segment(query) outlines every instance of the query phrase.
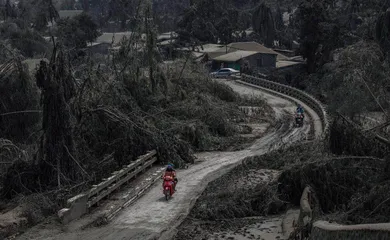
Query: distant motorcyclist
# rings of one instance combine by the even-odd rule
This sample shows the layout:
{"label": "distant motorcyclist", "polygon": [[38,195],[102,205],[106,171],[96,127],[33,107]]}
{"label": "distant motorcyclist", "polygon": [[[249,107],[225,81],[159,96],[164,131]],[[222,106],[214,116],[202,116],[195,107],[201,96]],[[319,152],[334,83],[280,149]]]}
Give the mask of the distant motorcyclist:
{"label": "distant motorcyclist", "polygon": [[296,110],[297,114],[297,117],[301,116],[302,118],[306,117],[304,115],[304,109],[303,108],[299,103]]}
{"label": "distant motorcyclist", "polygon": [[171,176],[173,180],[172,185],[175,192],[176,190],[176,185],[178,181],[177,177],[176,176],[176,172],[173,167],[174,167],[172,163],[171,165],[170,162],[167,166],[166,170],[163,176],[164,179],[167,176]]}
{"label": "distant motorcyclist", "polygon": [[304,114],[304,110],[302,106],[299,104],[298,105],[296,110],[298,114],[299,113],[303,115]]}

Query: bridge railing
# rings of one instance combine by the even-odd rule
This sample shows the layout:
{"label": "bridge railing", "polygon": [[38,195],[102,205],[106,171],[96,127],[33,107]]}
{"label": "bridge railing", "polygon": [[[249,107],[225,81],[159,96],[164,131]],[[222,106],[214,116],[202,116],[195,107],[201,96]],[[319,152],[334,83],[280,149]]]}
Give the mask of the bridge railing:
{"label": "bridge railing", "polygon": [[121,170],[113,172],[110,177],[104,179],[101,183],[92,186],[92,188],[85,192],[71,198],[67,200],[67,207],[62,209],[57,213],[62,223],[67,223],[84,215],[93,206],[99,203],[101,200],[106,198],[112,193],[130,180],[135,177],[140,173],[145,171],[147,168],[152,166],[157,160],[157,154],[156,149],[141,156],[133,162],[123,167]]}

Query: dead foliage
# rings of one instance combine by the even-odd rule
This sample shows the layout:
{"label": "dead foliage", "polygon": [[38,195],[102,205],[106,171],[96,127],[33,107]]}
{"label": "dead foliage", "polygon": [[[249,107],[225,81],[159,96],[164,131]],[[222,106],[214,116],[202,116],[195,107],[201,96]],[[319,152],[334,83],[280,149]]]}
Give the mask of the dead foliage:
{"label": "dead foliage", "polygon": [[390,147],[376,139],[374,134],[368,132],[364,133],[363,131],[359,129],[350,122],[340,117],[336,117],[330,127],[328,138],[327,136],[329,147],[331,152],[338,155],[366,156],[374,156],[382,158],[386,156],[390,151]]}
{"label": "dead foliage", "polygon": [[21,217],[26,217],[29,224],[32,226],[42,221],[49,216],[53,215],[59,207],[56,201],[53,201],[52,196],[48,194],[33,194],[25,197],[22,197],[19,201],[23,207],[23,211]]}
{"label": "dead foliage", "polygon": [[313,160],[323,155],[324,149],[322,145],[318,145],[311,143],[298,144],[282,149],[276,150],[264,155],[245,158],[243,163],[238,166],[227,174],[216,180],[210,183],[199,199],[190,213],[190,217],[204,220],[227,219],[255,216],[263,216],[280,213],[284,211],[291,205],[291,200],[281,198],[279,191],[279,184],[274,178],[274,181],[265,181],[260,178],[252,177],[253,175],[258,176],[270,173],[268,172],[264,173],[261,169],[277,169],[282,170],[294,164],[303,163]]}
{"label": "dead foliage", "polygon": [[[292,205],[299,206],[302,192],[306,185],[310,185],[314,191],[316,197],[313,202],[314,216],[347,223],[389,222],[390,197],[388,193],[388,183],[389,179],[388,160],[372,156],[336,156],[328,151],[327,144],[315,141],[304,144],[298,144],[260,156],[246,158],[243,163],[224,176],[210,183],[206,190],[198,200],[190,214],[192,218],[207,220],[214,220],[224,218],[228,219],[281,213]],[[279,169],[281,173],[276,182],[266,184],[260,181],[247,181],[252,172],[270,168]],[[237,176],[238,181],[234,181],[231,176]],[[371,143],[372,149],[376,146]]]}
{"label": "dead foliage", "polygon": [[281,212],[287,209],[287,203],[280,200],[275,193],[277,190],[277,184],[260,184],[252,188],[225,189],[227,187],[222,185],[222,181],[229,181],[226,179],[219,179],[218,181],[212,183],[198,201],[190,213],[190,217],[207,220],[228,219],[256,216],[264,216]]}
{"label": "dead foliage", "polygon": [[244,227],[250,225],[258,223],[261,219],[250,218],[246,219],[223,219],[215,221],[211,221],[199,219],[191,218],[187,218],[180,226],[180,231],[178,231],[174,238],[175,240],[188,239],[200,240],[207,239],[211,239],[213,233],[230,231],[231,232],[238,232],[242,231]]}
{"label": "dead foliage", "polygon": [[40,116],[38,111],[32,112],[28,110],[37,110],[39,97],[38,93],[38,89],[33,80],[30,76],[27,69],[22,63],[20,58],[16,57],[12,57],[6,63],[0,62],[0,137],[8,139],[17,143],[25,143],[30,144],[36,140],[36,136],[33,135],[37,131]]}
{"label": "dead foliage", "polygon": [[[241,98],[230,87],[216,82],[205,76],[204,70],[188,62],[183,71],[184,61],[178,61],[172,66],[159,67],[154,79],[159,79],[154,92],[146,76],[140,74],[136,76],[126,70],[120,75],[113,74],[114,66],[106,62],[104,68],[91,63],[86,64],[80,68],[78,74],[83,79],[75,79],[68,75],[69,68],[66,55],[59,54],[48,66],[43,65],[37,76],[38,82],[43,91],[43,134],[41,149],[36,159],[48,164],[46,170],[31,164],[32,157],[29,155],[28,163],[20,162],[10,167],[4,182],[8,185],[7,196],[11,197],[19,193],[27,194],[49,190],[60,186],[65,189],[82,182],[93,183],[98,182],[112,172],[121,168],[149,150],[157,149],[160,162],[173,162],[177,167],[193,161],[192,152],[196,150],[222,150],[228,148],[233,149],[249,140],[239,137],[241,130],[238,123],[245,121],[246,115],[239,109],[239,105],[255,104],[258,108],[257,116],[261,119],[268,117],[271,110],[262,99]],[[107,158],[110,154],[114,158]],[[181,78],[176,77],[181,74]]]}
{"label": "dead foliage", "polygon": [[279,178],[280,187],[278,192],[282,193],[284,199],[298,205],[304,185],[309,184],[313,188],[319,200],[321,207],[324,212],[331,212],[339,209],[350,200],[353,195],[361,189],[365,189],[373,183],[377,182],[382,178],[381,173],[383,173],[384,161],[375,158],[355,157],[336,157],[328,159],[323,158],[312,162],[302,164],[298,164],[284,171]]}
{"label": "dead foliage", "polygon": [[41,105],[43,110],[42,127],[43,132],[41,136],[39,149],[36,160],[40,167],[40,177],[42,185],[53,186],[61,188],[62,184],[71,185],[78,181],[82,172],[76,166],[75,156],[76,152],[72,131],[73,131],[72,116],[70,104],[76,93],[74,80],[71,74],[70,65],[65,52],[57,46],[55,46],[50,63],[48,65],[45,61],[41,61],[35,77],[37,82],[37,86],[41,89]]}
{"label": "dead foliage", "polygon": [[299,163],[303,163],[325,156],[330,155],[327,151],[324,144],[320,141],[309,141],[311,142],[298,143],[291,145],[285,146],[263,155],[250,157],[246,158],[244,161],[245,166],[249,169],[259,169],[263,168],[270,169],[277,169],[282,170],[286,168],[291,165]]}

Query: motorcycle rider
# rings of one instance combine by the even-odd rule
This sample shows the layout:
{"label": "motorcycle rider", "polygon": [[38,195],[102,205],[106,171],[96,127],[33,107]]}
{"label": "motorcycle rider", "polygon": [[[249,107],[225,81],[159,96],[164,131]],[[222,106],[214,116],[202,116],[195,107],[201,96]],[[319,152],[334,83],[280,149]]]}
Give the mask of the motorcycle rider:
{"label": "motorcycle rider", "polygon": [[297,114],[302,116],[303,119],[304,117],[304,109],[303,108],[299,103],[296,110]]}
{"label": "motorcycle rider", "polygon": [[297,113],[304,114],[304,110],[302,106],[299,104],[298,103],[297,110],[296,108]]}
{"label": "motorcycle rider", "polygon": [[176,193],[176,185],[178,181],[177,177],[176,176],[176,172],[173,167],[173,164],[168,163],[166,170],[163,176],[163,178],[167,176],[171,176],[172,177],[174,181],[172,182],[173,188],[173,189]]}

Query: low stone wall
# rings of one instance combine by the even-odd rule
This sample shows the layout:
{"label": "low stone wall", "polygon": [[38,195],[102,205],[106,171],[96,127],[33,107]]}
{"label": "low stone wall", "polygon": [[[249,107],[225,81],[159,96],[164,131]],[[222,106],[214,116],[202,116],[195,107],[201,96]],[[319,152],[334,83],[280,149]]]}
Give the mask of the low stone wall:
{"label": "low stone wall", "polygon": [[311,235],[309,239],[316,240],[320,239],[323,240],[382,240],[386,240],[390,239],[390,223],[369,224],[349,225],[342,225],[334,223],[330,223],[325,221],[316,221],[313,225]]}

